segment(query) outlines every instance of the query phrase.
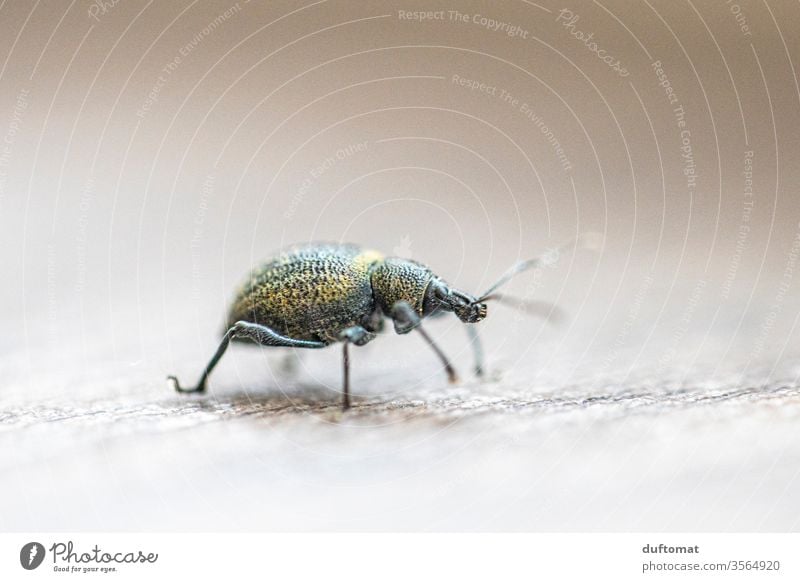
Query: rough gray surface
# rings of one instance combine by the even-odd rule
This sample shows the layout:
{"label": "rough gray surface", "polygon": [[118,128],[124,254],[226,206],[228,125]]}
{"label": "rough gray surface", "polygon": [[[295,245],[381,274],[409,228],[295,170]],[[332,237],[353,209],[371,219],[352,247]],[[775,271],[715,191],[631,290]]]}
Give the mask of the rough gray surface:
{"label": "rough gray surface", "polygon": [[[343,415],[339,407],[337,351],[326,351],[322,362],[307,356],[295,377],[268,374],[261,355],[239,351],[213,379],[210,395],[188,397],[170,393],[156,366],[131,366],[128,378],[103,384],[99,368],[94,378],[72,379],[73,393],[46,397],[55,370],[39,370],[40,390],[12,392],[0,412],[0,467],[4,475],[0,520],[3,530],[115,529],[134,530],[381,530],[796,531],[800,523],[800,505],[795,494],[800,470],[800,396],[794,363],[745,375],[684,368],[679,376],[662,373],[657,381],[643,371],[631,371],[619,377],[590,375],[559,385],[557,364],[536,372],[534,362],[495,363],[492,376],[482,383],[469,378],[452,387],[418,343],[394,343],[403,353],[385,362],[356,353],[354,410]],[[417,356],[412,368],[397,362]],[[275,370],[281,361],[269,356]]]}

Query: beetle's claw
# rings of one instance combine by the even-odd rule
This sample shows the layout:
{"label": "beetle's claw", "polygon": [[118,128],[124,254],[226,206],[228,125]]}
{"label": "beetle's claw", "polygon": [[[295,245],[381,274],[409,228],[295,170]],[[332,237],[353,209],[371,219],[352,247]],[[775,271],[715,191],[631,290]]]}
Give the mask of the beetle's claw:
{"label": "beetle's claw", "polygon": [[184,391],[180,385],[179,381],[178,381],[177,377],[173,376],[168,376],[167,379],[168,384],[177,392],[182,392]]}
{"label": "beetle's claw", "polygon": [[175,391],[180,393],[184,393],[205,392],[205,386],[198,386],[189,388],[185,388],[181,386],[176,376],[168,376],[167,379],[168,383],[172,386]]}

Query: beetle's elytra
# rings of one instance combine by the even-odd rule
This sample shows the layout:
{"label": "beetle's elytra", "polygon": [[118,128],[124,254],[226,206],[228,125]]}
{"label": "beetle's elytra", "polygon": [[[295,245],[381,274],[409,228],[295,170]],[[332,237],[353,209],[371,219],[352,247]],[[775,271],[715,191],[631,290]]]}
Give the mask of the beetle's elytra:
{"label": "beetle's elytra", "polygon": [[[195,387],[184,389],[173,375],[168,378],[178,392],[204,392],[209,375],[224,353],[231,340],[254,342],[261,345],[303,348],[322,348],[340,341],[343,345],[344,373],[343,408],[349,408],[349,344],[360,346],[370,342],[382,328],[385,318],[391,319],[397,334],[404,334],[416,329],[440,358],[451,381],[457,380],[454,369],[444,354],[420,324],[423,318],[452,312],[464,323],[475,324],[487,316],[486,301],[504,298],[494,291],[518,273],[536,266],[541,260],[534,259],[518,263],[485,293],[478,298],[452,288],[423,264],[411,260],[384,256],[378,252],[347,244],[311,244],[289,248],[253,271],[238,291],[229,312],[226,331],[218,348]],[[476,373],[482,374],[482,354],[476,334],[471,329],[476,361]]]}

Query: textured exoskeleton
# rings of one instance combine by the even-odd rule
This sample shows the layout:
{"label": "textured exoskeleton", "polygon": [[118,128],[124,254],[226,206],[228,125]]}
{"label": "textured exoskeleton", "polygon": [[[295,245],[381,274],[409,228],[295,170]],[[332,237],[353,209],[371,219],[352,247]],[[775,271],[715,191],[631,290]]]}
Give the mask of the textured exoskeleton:
{"label": "textured exoskeleton", "polygon": [[[336,342],[343,342],[344,368],[343,407],[349,408],[349,344],[365,345],[382,329],[384,318],[391,318],[397,333],[404,334],[416,329],[440,358],[451,381],[457,381],[456,373],[444,354],[421,326],[422,318],[452,311],[462,322],[471,324],[481,321],[487,314],[486,301],[503,297],[493,292],[515,274],[537,265],[537,259],[519,263],[479,298],[451,288],[426,266],[411,260],[383,256],[378,252],[347,244],[312,244],[289,248],[253,271],[237,293],[228,315],[227,328],[220,345],[195,388],[182,388],[174,376],[168,377],[177,391],[184,392],[201,392],[205,390],[208,376],[224,353],[231,340],[251,341],[261,345],[301,348],[322,348]],[[476,373],[482,374],[482,354],[475,331],[471,333],[476,360]]]}

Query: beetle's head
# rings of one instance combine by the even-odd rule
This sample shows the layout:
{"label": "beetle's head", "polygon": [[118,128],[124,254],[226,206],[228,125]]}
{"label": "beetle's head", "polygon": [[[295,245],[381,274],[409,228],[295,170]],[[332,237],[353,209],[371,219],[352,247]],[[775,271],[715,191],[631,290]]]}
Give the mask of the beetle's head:
{"label": "beetle's head", "polygon": [[561,250],[576,243],[592,249],[600,245],[595,235],[589,234],[579,236],[570,243],[552,250],[543,256],[516,263],[486,291],[477,297],[451,288],[442,280],[431,274],[431,279],[426,289],[423,304],[423,315],[431,315],[444,311],[453,312],[463,323],[475,323],[483,320],[487,314],[487,301],[495,301],[516,307],[520,311],[537,315],[543,315],[548,319],[554,320],[560,317],[560,311],[548,303],[516,299],[499,292],[498,289],[507,283],[517,275],[528,270],[552,264],[557,261]]}
{"label": "beetle's head", "polygon": [[453,312],[463,323],[476,323],[484,319],[487,314],[487,307],[484,302],[466,293],[450,288],[441,279],[433,278],[426,289],[425,298],[423,304],[423,315],[430,315],[439,310]]}
{"label": "beetle's head", "polygon": [[602,242],[596,234],[588,233],[577,237],[571,242],[551,250],[543,256],[519,262],[514,265],[483,293],[477,297],[450,287],[427,267],[412,260],[391,257],[381,262],[372,270],[371,281],[374,296],[385,313],[390,313],[393,305],[400,300],[406,302],[422,317],[452,312],[464,323],[478,323],[487,316],[487,301],[495,301],[515,307],[522,312],[543,316],[551,320],[561,318],[560,311],[550,303],[515,299],[499,292],[498,289],[522,272],[552,264],[558,260],[561,251],[574,245],[589,248],[598,248]]}

